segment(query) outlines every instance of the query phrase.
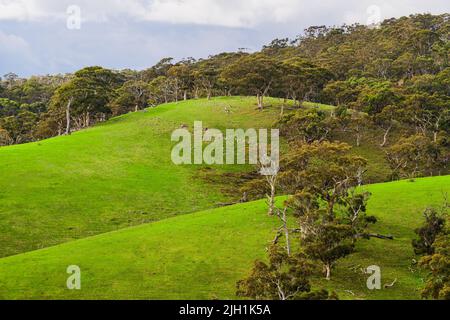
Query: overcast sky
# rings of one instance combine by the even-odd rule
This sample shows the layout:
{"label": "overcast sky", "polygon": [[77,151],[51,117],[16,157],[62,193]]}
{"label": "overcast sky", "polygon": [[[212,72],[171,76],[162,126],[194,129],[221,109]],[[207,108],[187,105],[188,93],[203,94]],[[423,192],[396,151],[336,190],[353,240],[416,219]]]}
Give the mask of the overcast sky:
{"label": "overcast sky", "polygon": [[446,0],[296,0],[0,0],[0,76],[10,71],[22,75],[72,72],[85,66],[98,65],[118,69],[126,68],[143,69],[168,56],[176,58],[191,57],[199,58],[225,51],[234,51],[239,48],[258,49],[275,38],[294,37],[310,25],[337,25],[357,22],[366,24],[387,18],[426,12],[436,14],[450,12],[450,1]]}

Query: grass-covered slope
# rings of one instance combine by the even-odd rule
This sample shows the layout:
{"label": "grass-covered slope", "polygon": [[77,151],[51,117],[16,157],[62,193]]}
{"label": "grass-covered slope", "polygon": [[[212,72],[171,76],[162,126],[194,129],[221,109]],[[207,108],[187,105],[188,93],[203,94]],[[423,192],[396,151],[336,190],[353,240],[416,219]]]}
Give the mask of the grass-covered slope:
{"label": "grass-covered slope", "polygon": [[[275,218],[267,217],[264,201],[260,201],[171,218],[166,220],[76,241],[37,251],[0,259],[0,298],[60,298],[64,299],[81,298],[131,299],[135,298],[154,299],[192,299],[235,298],[235,282],[247,274],[254,259],[265,257],[264,246],[268,244],[278,223]],[[369,213],[376,215],[380,220],[372,231],[392,234],[397,238],[393,241],[379,240],[361,241],[357,253],[340,262],[330,282],[317,279],[317,284],[335,290],[341,298],[364,299],[381,299],[419,298],[418,288],[422,285],[420,273],[410,268],[413,255],[411,240],[414,236],[413,229],[422,224],[422,210],[429,205],[441,203],[443,192],[450,192],[450,176],[373,185],[366,187],[373,195],[369,203]],[[398,280],[392,288],[370,292],[366,287],[366,276],[359,270],[370,265],[381,266],[383,284]],[[82,290],[70,292],[66,287],[66,268],[70,265],[77,265],[81,268]]]}
{"label": "grass-covered slope", "polygon": [[[191,131],[195,120],[203,121],[206,128],[249,128],[270,127],[277,117],[282,100],[268,98],[266,103],[273,107],[261,112],[256,109],[255,98],[229,98],[208,100],[194,100],[164,105],[148,110],[115,118],[101,125],[65,136],[28,144],[0,148],[0,257],[37,249],[138,224],[154,221],[184,213],[194,212],[213,207],[219,202],[225,201],[221,183],[207,183],[205,179],[199,178],[199,166],[175,166],[171,161],[171,132],[186,124]],[[234,170],[226,166],[219,170]],[[242,170],[242,166],[233,169]]]}

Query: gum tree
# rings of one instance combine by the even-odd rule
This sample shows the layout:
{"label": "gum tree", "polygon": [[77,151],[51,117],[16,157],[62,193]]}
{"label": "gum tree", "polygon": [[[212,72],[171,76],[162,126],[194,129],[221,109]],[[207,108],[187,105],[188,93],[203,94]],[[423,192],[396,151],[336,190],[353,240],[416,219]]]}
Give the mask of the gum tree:
{"label": "gum tree", "polygon": [[277,85],[280,80],[281,74],[280,64],[274,59],[263,54],[252,55],[244,56],[225,68],[221,74],[223,81],[231,85],[239,91],[256,95],[258,107],[262,111],[264,107],[264,98],[273,87]]}

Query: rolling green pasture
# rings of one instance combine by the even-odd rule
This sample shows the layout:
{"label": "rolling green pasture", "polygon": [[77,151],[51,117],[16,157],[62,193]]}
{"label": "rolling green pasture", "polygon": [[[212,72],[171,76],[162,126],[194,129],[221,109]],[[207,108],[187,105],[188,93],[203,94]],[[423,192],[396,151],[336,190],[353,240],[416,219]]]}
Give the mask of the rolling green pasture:
{"label": "rolling green pasture", "polygon": [[[282,100],[267,99],[268,109],[262,112],[256,110],[255,98],[218,98],[211,100],[194,100],[163,105],[153,109],[121,116],[89,129],[76,132],[69,136],[62,136],[34,143],[0,148],[0,257],[12,255],[131,226],[214,207],[220,202],[228,201],[229,195],[223,192],[224,183],[219,180],[212,183],[199,174],[205,170],[204,166],[175,166],[171,160],[171,132],[185,124],[191,131],[195,120],[202,120],[205,127],[222,129],[229,128],[259,128],[270,127],[277,118]],[[242,167],[225,166],[215,169],[231,171],[246,170]]]}
{"label": "rolling green pasture", "polygon": [[[265,258],[264,245],[270,242],[279,223],[275,218],[267,216],[264,200],[184,215],[140,226],[100,235],[36,251],[0,259],[0,298],[7,299],[176,299],[235,299],[235,282],[248,273],[255,258]],[[368,212],[377,216],[379,221],[372,229],[377,232],[395,235],[394,241],[373,239],[360,241],[358,252],[339,262],[330,282],[319,279],[314,280],[316,287],[326,287],[335,291],[343,299],[416,299],[420,298],[418,290],[422,285],[421,275],[411,263],[414,257],[411,242],[414,235],[413,229],[422,224],[422,211],[428,206],[441,204],[443,192],[450,192],[450,176],[371,185],[365,188],[373,194],[369,204]],[[359,270],[370,265],[381,266],[383,285],[398,280],[392,288],[369,292],[365,285],[367,276]],[[70,265],[79,265],[82,273],[82,288],[78,291],[66,290],[66,268]]]}

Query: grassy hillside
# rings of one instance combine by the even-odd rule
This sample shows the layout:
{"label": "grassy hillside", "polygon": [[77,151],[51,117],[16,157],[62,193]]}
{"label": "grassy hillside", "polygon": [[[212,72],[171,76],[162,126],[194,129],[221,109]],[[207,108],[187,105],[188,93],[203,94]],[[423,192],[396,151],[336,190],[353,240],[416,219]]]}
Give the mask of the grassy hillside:
{"label": "grassy hillside", "polygon": [[[206,128],[254,128],[271,127],[280,114],[282,99],[265,99],[266,109],[262,112],[256,109],[255,97],[222,97],[209,101],[204,99],[168,104],[152,109],[115,118],[105,123],[73,134],[28,144],[0,148],[0,257],[16,254],[127,227],[155,221],[177,215],[212,208],[219,202],[229,201],[229,194],[223,190],[230,187],[219,174],[225,171],[245,171],[245,167],[225,166],[210,168],[203,166],[174,166],[170,158],[171,146],[170,137],[173,130],[185,125],[192,129],[194,121],[202,120]],[[367,145],[356,150],[375,164],[368,175],[385,177],[386,166],[383,162],[381,152]],[[330,110],[331,106],[309,103],[304,106]]]}
{"label": "grassy hillside", "polygon": [[[194,120],[202,120],[208,128],[228,128],[271,127],[278,114],[282,100],[267,98],[268,109],[263,112],[256,110],[255,98],[218,98],[211,100],[194,100],[163,105],[153,109],[119,117],[92,128],[75,133],[71,136],[64,136],[29,144],[0,148],[0,257],[37,249],[138,224],[150,222],[185,213],[194,212],[213,207],[218,203],[226,200],[227,195],[222,192],[223,185],[218,180],[213,184],[199,176],[200,166],[174,166],[171,161],[171,132],[185,124],[192,130]],[[243,170],[242,165],[237,168],[222,166],[219,170]]]}
{"label": "grassy hillside", "polygon": [[[191,299],[234,298],[235,282],[247,273],[255,258],[264,257],[264,244],[273,238],[274,229],[279,225],[276,219],[265,216],[265,203],[260,201],[180,216],[141,226],[101,235],[37,251],[0,259],[0,298],[60,298],[64,299],[81,298],[132,299],[136,298],[155,299]],[[377,240],[361,241],[357,253],[340,262],[331,282],[317,280],[317,284],[334,289],[341,298],[362,299],[398,299],[419,297],[417,289],[422,285],[420,273],[410,268],[413,253],[410,242],[414,235],[413,229],[422,223],[422,210],[429,205],[442,202],[442,192],[450,192],[450,176],[373,185],[366,187],[373,194],[368,210],[379,218],[379,223],[372,228],[374,232],[391,233],[397,238],[393,241]],[[383,284],[399,279],[394,287],[378,291],[370,291],[365,288],[366,277],[359,269],[373,264],[381,266]],[[65,288],[67,265],[80,265],[82,272],[82,290],[70,291]]]}

